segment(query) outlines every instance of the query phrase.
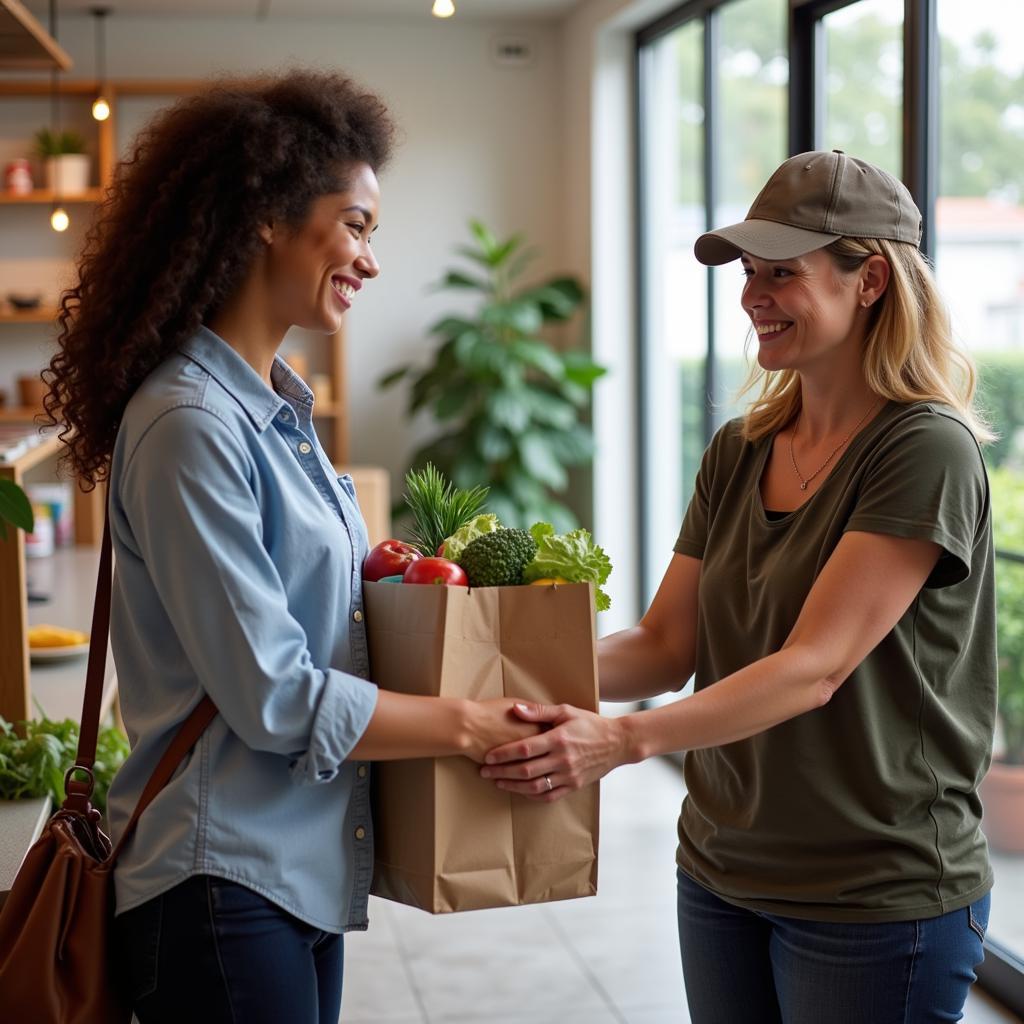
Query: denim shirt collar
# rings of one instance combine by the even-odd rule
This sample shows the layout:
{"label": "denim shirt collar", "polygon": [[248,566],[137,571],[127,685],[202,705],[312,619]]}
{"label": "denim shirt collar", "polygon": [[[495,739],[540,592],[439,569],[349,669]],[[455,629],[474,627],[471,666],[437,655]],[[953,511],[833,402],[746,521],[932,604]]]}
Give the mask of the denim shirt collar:
{"label": "denim shirt collar", "polygon": [[263,432],[288,400],[304,420],[310,416],[312,408],[312,393],[280,356],[276,356],[271,372],[271,378],[277,390],[271,389],[237,351],[205,325],[201,325],[196,334],[181,345],[180,352],[201,366],[235,399],[251,420],[257,431]]}

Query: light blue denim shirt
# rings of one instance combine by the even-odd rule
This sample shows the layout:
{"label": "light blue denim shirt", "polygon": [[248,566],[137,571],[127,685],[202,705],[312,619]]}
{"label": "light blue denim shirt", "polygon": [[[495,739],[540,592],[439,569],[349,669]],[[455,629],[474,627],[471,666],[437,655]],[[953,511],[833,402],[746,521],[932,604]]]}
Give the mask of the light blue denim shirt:
{"label": "light blue denim shirt", "polygon": [[174,778],[144,813],[115,870],[117,911],[126,911],[198,873],[222,876],[251,888],[315,927],[334,932],[365,928],[373,860],[368,764],[345,760],[372,717],[378,690],[369,682],[360,572],[368,541],[350,477],[337,477],[311,425],[312,394],[279,358],[272,369],[273,391],[230,346],[205,327],[149,376],[128,403],[118,434],[110,474],[110,521],[116,567],[110,630],[123,716],[133,749],[110,789],[109,818],[118,837],[172,734],[206,693],[220,711]]}

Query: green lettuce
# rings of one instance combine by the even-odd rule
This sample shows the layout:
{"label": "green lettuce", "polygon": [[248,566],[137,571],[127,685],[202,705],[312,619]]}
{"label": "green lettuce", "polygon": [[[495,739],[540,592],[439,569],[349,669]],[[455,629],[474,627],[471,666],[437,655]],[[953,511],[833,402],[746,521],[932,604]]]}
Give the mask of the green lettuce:
{"label": "green lettuce", "polygon": [[608,578],[612,569],[611,562],[602,548],[594,543],[592,536],[587,530],[580,528],[565,534],[556,534],[552,524],[540,522],[530,527],[530,532],[538,546],[537,554],[524,570],[524,580],[528,583],[538,579],[559,577],[569,582],[592,582],[595,587],[595,603],[598,611],[607,610],[611,604],[610,598],[600,587]]}
{"label": "green lettuce", "polygon": [[497,516],[493,514],[484,513],[476,516],[445,540],[442,547],[441,557],[457,562],[466,546],[474,540],[483,535],[497,531],[501,526]]}

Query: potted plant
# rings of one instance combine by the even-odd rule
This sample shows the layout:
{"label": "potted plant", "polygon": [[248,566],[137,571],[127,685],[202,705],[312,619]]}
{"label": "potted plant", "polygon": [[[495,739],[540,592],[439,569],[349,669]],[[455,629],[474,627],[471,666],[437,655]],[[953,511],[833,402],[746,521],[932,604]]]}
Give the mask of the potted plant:
{"label": "potted plant", "polygon": [[83,137],[77,132],[69,130],[55,132],[45,127],[35,135],[36,153],[44,168],[46,187],[59,194],[74,194],[86,191],[89,186],[89,159]]}
{"label": "potted plant", "polygon": [[592,432],[582,419],[590,401],[592,385],[606,371],[581,350],[559,350],[541,336],[544,325],[569,321],[583,301],[583,291],[576,278],[561,276],[521,288],[517,283],[533,254],[518,235],[499,241],[483,223],[469,222],[475,245],[459,247],[460,254],[477,266],[475,271],[449,270],[438,287],[478,293],[481,300],[474,314],[445,316],[429,329],[439,343],[429,367],[419,369],[407,364],[381,378],[380,387],[389,387],[406,378],[410,381],[409,415],[428,410],[444,431],[413,454],[413,469],[432,463],[463,489],[485,484],[489,489],[488,508],[507,526],[527,527],[537,521],[551,522],[559,533],[577,526],[576,518],[559,496],[568,488],[567,467],[590,461],[594,448]]}
{"label": "potted plant", "polygon": [[[980,790],[984,811],[984,832],[994,847],[1006,852],[1024,854],[1024,566],[1006,558],[996,558],[998,678],[998,740],[994,760]],[[990,471],[996,550],[1010,554],[1024,555],[1024,476],[1010,468],[1000,467]]]}

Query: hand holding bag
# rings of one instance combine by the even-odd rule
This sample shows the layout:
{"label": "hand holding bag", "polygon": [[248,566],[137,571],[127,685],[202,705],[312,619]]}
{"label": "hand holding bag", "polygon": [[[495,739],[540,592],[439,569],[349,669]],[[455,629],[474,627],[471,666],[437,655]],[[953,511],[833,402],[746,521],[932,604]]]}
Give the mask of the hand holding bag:
{"label": "hand holding bag", "polygon": [[[111,545],[108,522],[104,530],[91,633],[86,686],[76,760],[65,776],[65,799],[26,856],[0,914],[0,1021],[39,1024],[130,1024],[131,1010],[117,987],[111,937],[114,914],[113,866],[141,814],[168,781],[216,713],[216,706],[205,696],[185,721],[151,776],[116,848],[100,828],[100,814],[90,803],[106,654],[111,596]],[[73,778],[83,772],[86,780]]]}

